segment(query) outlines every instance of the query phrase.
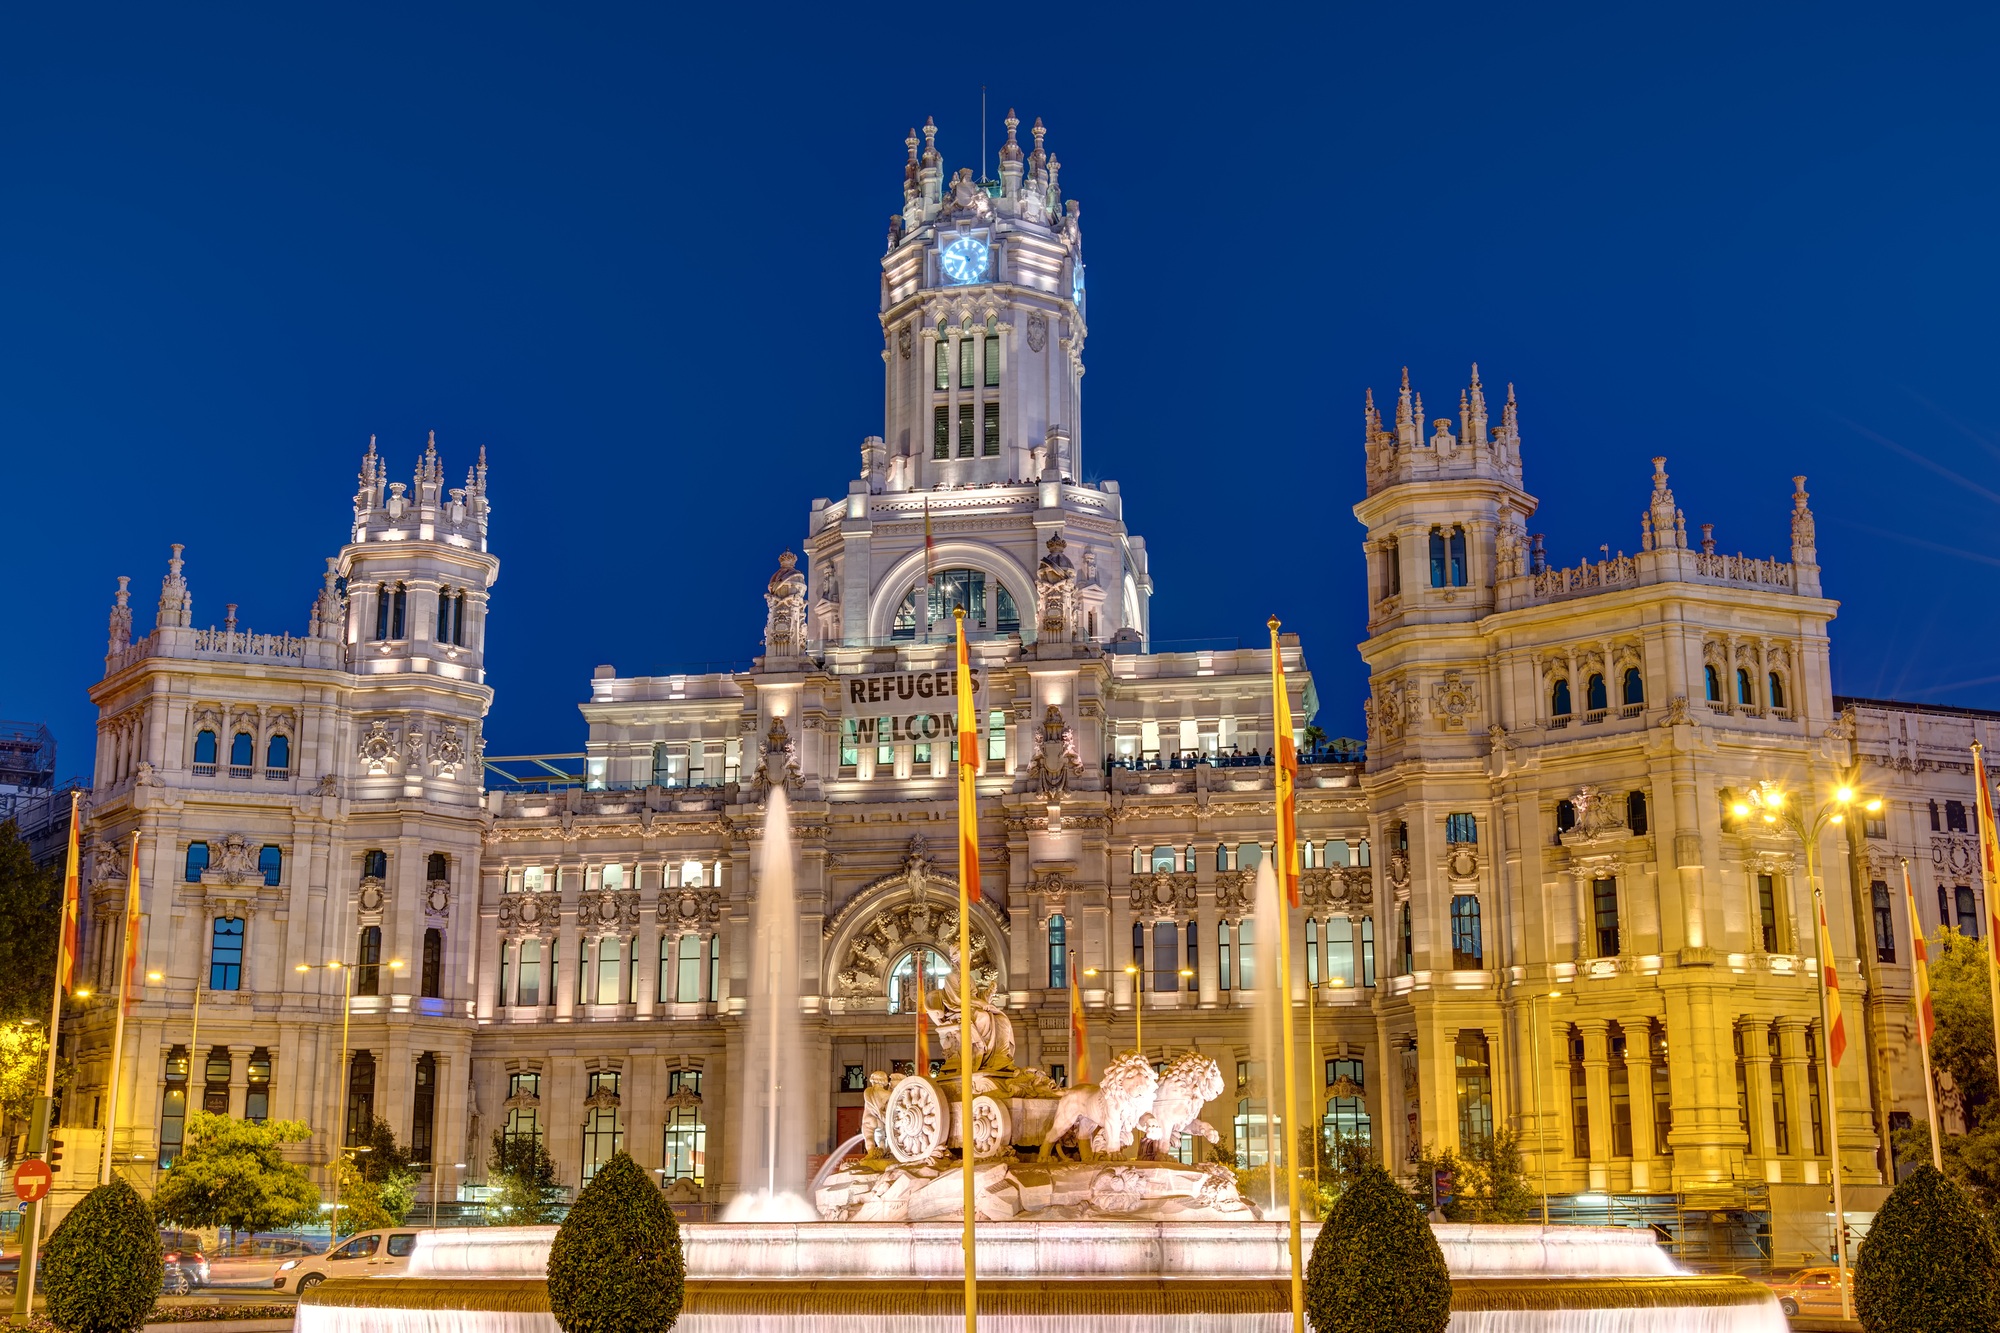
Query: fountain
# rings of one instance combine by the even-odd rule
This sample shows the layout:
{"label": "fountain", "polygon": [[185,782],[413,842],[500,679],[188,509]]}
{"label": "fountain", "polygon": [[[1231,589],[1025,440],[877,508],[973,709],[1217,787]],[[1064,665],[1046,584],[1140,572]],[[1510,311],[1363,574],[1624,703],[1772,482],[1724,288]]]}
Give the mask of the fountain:
{"label": "fountain", "polygon": [[[922,997],[948,1056],[943,1077],[871,1075],[862,1132],[806,1183],[804,1097],[787,1095],[786,1079],[806,1062],[794,1022],[799,974],[790,823],[783,782],[769,784],[751,957],[748,1107],[739,1135],[743,1189],[721,1223],[684,1225],[688,1286],[680,1333],[871,1333],[883,1327],[927,1333],[962,1329],[962,1170],[975,1171],[981,1327],[1002,1333],[1289,1333],[1288,1226],[1258,1212],[1222,1163],[1182,1164],[1170,1154],[1184,1133],[1216,1141],[1199,1112],[1224,1091],[1216,1061],[1195,1051],[1177,1054],[1160,1073],[1137,1051],[1113,1057],[1098,1084],[1065,1089],[1014,1062],[1014,1030],[994,991],[960,996],[953,972]],[[1783,1333],[1787,1323],[1768,1289],[1743,1279],[1679,1272],[1646,1229],[1435,1225],[1453,1279],[1453,1333]],[[296,1333],[558,1333],[543,1280],[555,1227],[436,1230],[420,1233],[405,1278],[332,1279],[301,1297]],[[1271,943],[1279,926],[1275,879],[1267,863],[1258,869],[1258,994],[1284,994]],[[973,1144],[959,1142],[958,1060],[973,1062]],[[959,1049],[960,1012],[969,1016],[970,1050]],[[1266,1088],[1278,1087],[1267,1047]]]}

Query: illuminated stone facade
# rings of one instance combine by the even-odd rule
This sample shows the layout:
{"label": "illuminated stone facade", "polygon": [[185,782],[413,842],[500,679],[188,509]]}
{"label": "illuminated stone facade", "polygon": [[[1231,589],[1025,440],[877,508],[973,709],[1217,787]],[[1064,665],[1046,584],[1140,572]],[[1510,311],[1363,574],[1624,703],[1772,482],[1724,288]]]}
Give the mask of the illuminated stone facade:
{"label": "illuminated stone facade", "polygon": [[[1152,651],[1148,562],[1115,482],[1081,482],[1085,291],[1079,218],[1037,124],[1024,147],[1011,120],[996,183],[946,173],[931,128],[911,137],[904,199],[882,261],[886,422],[842,496],[813,501],[801,548],[764,581],[764,654],[739,673],[632,677],[602,666],[590,683],[585,748],[545,783],[484,782],[486,600],[495,580],[484,460],[452,490],[431,447],[406,486],[369,449],[348,534],[299,638],[199,629],[177,554],[152,634],[134,643],[124,579],[113,611],[90,834],[87,973],[107,993],[125,849],[142,833],[146,954],[126,1052],[117,1160],[144,1184],[172,1147],[174,1100],[191,1076],[193,1105],[307,1119],[322,1163],[340,1126],[372,1112],[426,1145],[445,1197],[479,1179],[494,1130],[543,1133],[566,1184],[621,1145],[696,1209],[734,1192],[731,1122],[760,1108],[743,1086],[748,924],[767,793],[785,786],[800,850],[798,1017],[820,1057],[783,1092],[812,1106],[819,1153],[858,1128],[868,1073],[915,1059],[910,972],[956,933],[949,630],[965,608],[980,682],[984,902],[975,910],[976,964],[1005,1000],[1025,1062],[1069,1071],[1067,982],[1075,976],[1090,1015],[1092,1068],[1132,1043],[1137,998],[1155,1057],[1198,1046],[1238,1076],[1203,1117],[1224,1131],[1220,1152],[1258,1161],[1272,1094],[1252,1015],[1271,978],[1255,959],[1252,881],[1274,831],[1268,648]],[[1928,801],[1970,801],[1961,745],[1990,718],[1835,701],[1812,518],[1801,478],[1789,503],[1789,558],[1729,556],[1690,530],[1657,459],[1632,553],[1556,568],[1541,553],[1512,387],[1493,425],[1476,368],[1455,417],[1429,421],[1406,380],[1390,426],[1367,403],[1362,557],[1369,593],[1365,722],[1326,724],[1295,639],[1284,640],[1293,714],[1310,747],[1299,784],[1305,903],[1291,923],[1301,1069],[1327,1123],[1404,1162],[1414,1148],[1515,1129],[1552,1193],[1713,1197],[1825,1178],[1809,889],[1798,841],[1726,814],[1732,792],[1774,779],[1805,800],[1860,756],[1862,783],[1892,800],[1885,824],[1821,840],[1836,958],[1864,1055],[1839,1069],[1840,1139],[1851,1180],[1878,1179],[1878,1115],[1923,1105],[1906,1056],[1907,920],[1893,903],[1879,944],[1871,886],[1900,851],[1981,892],[1953,832],[1912,821]],[[93,1123],[108,1074],[109,1009],[84,1020],[71,1122]],[[351,981],[345,1068],[340,996]]]}

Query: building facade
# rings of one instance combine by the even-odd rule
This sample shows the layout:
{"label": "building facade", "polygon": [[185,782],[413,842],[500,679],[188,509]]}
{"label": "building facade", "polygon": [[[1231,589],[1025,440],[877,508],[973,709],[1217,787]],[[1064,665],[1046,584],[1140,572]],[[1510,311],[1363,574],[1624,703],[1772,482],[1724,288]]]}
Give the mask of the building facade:
{"label": "building facade", "polygon": [[[919,1062],[912,996],[957,938],[950,627],[964,610],[978,678],[984,899],[974,910],[975,966],[1011,1012],[1023,1060],[1069,1076],[1069,985],[1090,1015],[1090,1067],[1143,1036],[1156,1057],[1198,1046],[1237,1077],[1203,1117],[1225,1131],[1214,1153],[1257,1166],[1283,1117],[1256,1014],[1275,991],[1295,1007],[1309,1116],[1401,1164],[1424,1145],[1467,1147],[1510,1129],[1555,1197],[1729,1202],[1826,1178],[1835,1110],[1822,1104],[1815,931],[1804,847],[1732,808],[1762,782],[1809,802],[1846,780],[1890,801],[1882,821],[1849,821],[1817,844],[1837,973],[1865,1035],[1837,1073],[1839,1150],[1850,1181],[1882,1180],[1889,1120],[1924,1105],[1908,1049],[1908,922],[1888,867],[1914,857],[1924,904],[1976,929],[1985,892],[1966,860],[1970,738],[1991,739],[1993,717],[1833,697],[1828,623],[1804,478],[1790,497],[1785,557],[1730,556],[1690,530],[1657,458],[1633,553],[1557,568],[1541,552],[1513,388],[1493,424],[1476,366],[1455,415],[1428,422],[1405,375],[1392,427],[1366,401],[1358,577],[1369,582],[1365,742],[1322,733],[1300,644],[1283,637],[1294,721],[1308,739],[1298,799],[1305,901],[1291,916],[1293,975],[1276,977],[1253,889],[1274,832],[1269,647],[1154,651],[1147,555],[1114,481],[1081,482],[1087,295],[1079,218],[1037,122],[1024,146],[1010,114],[996,182],[946,172],[933,125],[909,137],[903,200],[881,262],[885,421],[841,495],[812,501],[801,543],[766,580],[763,655],[733,674],[592,677],[573,776],[489,785],[482,735],[489,600],[497,578],[485,458],[450,489],[433,440],[405,484],[370,443],[345,543],[329,561],[303,636],[199,628],[177,546],[151,633],[135,641],[126,579],[112,609],[89,832],[89,976],[109,995],[130,838],[141,838],[144,954],[110,1151],[141,1185],[174,1156],[189,1107],[308,1121],[321,1164],[378,1114],[433,1167],[426,1195],[480,1182],[493,1133],[540,1134],[569,1185],[622,1146],[692,1210],[729,1199],[743,1177],[731,1127],[768,1107],[745,1045],[751,919],[773,790],[784,788],[797,864],[798,994],[783,1001],[815,1056],[788,1084],[820,1154],[854,1131],[868,1074]],[[110,1071],[110,1005],[86,1000],[67,1121],[99,1125]]]}

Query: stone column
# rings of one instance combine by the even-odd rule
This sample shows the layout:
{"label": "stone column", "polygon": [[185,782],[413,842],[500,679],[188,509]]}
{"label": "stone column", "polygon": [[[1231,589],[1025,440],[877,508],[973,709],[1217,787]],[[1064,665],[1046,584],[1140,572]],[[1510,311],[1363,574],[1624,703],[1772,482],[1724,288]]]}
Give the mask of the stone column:
{"label": "stone column", "polygon": [[1777,1152],[1776,1129],[1767,1028],[1753,1019],[1745,1018],[1738,1021],[1737,1027],[1742,1036],[1752,1131],[1751,1152],[1763,1160],[1766,1181],[1782,1179],[1781,1158]]}
{"label": "stone column", "polygon": [[1631,1118],[1633,1145],[1632,1189],[1637,1193],[1654,1189],[1655,1131],[1649,1020],[1640,1019],[1625,1023],[1625,1057],[1632,1114]]}
{"label": "stone column", "polygon": [[1600,1192],[1608,1188],[1608,1168],[1611,1158],[1611,1118],[1609,1092],[1608,1019],[1578,1018],[1575,1023],[1584,1043],[1584,1064],[1589,1115],[1589,1189]]}
{"label": "stone column", "polygon": [[255,1044],[232,1044],[228,1047],[230,1054],[229,1114],[241,1118],[247,1111],[247,1095],[248,1063]]}
{"label": "stone column", "polygon": [[[1806,1048],[1806,1035],[1810,1020],[1803,1017],[1781,1015],[1776,1022],[1779,1039],[1779,1056],[1790,1124],[1790,1155],[1808,1164],[1807,1171],[1814,1175],[1821,1174],[1812,1134],[1811,1103],[1812,1084]],[[1821,1139],[1824,1146],[1825,1131],[1822,1119]],[[1826,1111],[1822,1100],[1822,1118]]]}

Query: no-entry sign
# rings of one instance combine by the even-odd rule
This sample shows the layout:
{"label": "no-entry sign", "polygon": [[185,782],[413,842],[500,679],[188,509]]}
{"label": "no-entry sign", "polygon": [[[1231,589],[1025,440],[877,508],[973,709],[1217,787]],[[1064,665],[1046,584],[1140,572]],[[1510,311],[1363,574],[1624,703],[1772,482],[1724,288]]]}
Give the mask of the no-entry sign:
{"label": "no-entry sign", "polygon": [[47,1195],[52,1185],[53,1173],[48,1164],[42,1160],[31,1159],[20,1162],[15,1168],[12,1178],[13,1189],[19,1199],[25,1202],[38,1201]]}

